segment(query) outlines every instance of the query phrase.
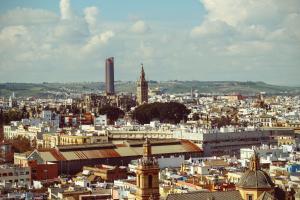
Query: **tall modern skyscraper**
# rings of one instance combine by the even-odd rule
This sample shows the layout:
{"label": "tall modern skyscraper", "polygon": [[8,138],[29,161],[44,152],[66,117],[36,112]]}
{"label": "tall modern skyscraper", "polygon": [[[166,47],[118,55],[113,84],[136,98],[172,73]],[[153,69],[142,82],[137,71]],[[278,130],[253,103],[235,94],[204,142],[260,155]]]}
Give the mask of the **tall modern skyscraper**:
{"label": "tall modern skyscraper", "polygon": [[115,94],[114,83],[114,57],[109,57],[111,58],[107,58],[105,64],[105,83],[106,93],[107,95],[111,95]]}
{"label": "tall modern skyscraper", "polygon": [[143,66],[143,63],[142,66],[140,77],[140,80],[137,81],[137,104],[147,103],[148,101],[148,83],[145,78],[145,74]]}

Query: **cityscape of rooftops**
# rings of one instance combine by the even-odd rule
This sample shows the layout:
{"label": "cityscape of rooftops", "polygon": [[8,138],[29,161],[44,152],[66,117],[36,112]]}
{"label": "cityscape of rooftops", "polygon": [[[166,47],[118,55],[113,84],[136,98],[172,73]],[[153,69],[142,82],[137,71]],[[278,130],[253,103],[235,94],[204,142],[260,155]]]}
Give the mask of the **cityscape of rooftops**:
{"label": "cityscape of rooftops", "polygon": [[0,5],[0,200],[17,199],[31,200],[42,199],[90,200],[94,199],[147,200],[300,200],[300,14],[300,1],[296,0],[239,0],[166,0],[162,1],[130,0],[10,0],[4,1]]}

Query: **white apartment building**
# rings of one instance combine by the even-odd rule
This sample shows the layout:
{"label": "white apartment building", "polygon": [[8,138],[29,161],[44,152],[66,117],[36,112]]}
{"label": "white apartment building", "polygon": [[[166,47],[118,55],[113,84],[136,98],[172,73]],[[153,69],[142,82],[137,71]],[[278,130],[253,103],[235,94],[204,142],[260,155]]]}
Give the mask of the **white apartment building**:
{"label": "white apartment building", "polygon": [[107,124],[107,115],[101,115],[97,117],[94,119],[94,125],[97,126],[106,126]]}
{"label": "white apartment building", "polygon": [[24,187],[31,186],[31,171],[29,167],[21,167],[17,165],[0,165],[0,185],[6,188],[19,187]]}
{"label": "white apartment building", "polygon": [[276,137],[277,136],[285,135],[290,136],[288,135],[295,136],[294,131],[289,129],[283,130],[270,129],[268,130],[241,131],[229,132],[221,132],[218,130],[212,130],[209,132],[200,132],[202,131],[197,132],[177,131],[173,131],[173,137],[177,139],[183,139],[190,140],[197,144],[201,149],[202,147],[205,156],[212,156],[212,155],[216,156],[229,155],[234,156],[232,155],[240,156],[240,148],[251,148],[253,145],[258,147],[264,144],[275,146],[278,143]]}
{"label": "white apartment building", "polygon": [[27,138],[31,140],[37,139],[41,139],[42,137],[43,132],[45,132],[45,127],[29,126],[26,128],[25,129],[23,125],[16,126],[18,127],[8,125],[6,126],[4,126],[4,136],[6,139],[10,139],[15,138],[19,136]]}
{"label": "white apartment building", "polygon": [[288,152],[284,152],[282,148],[274,147],[270,147],[266,145],[264,145],[258,148],[241,148],[240,151],[240,158],[243,159],[247,159],[249,160],[254,153],[254,150],[259,156],[260,157],[265,159],[269,158],[273,160],[276,160],[281,157],[288,157],[289,155],[289,153]]}

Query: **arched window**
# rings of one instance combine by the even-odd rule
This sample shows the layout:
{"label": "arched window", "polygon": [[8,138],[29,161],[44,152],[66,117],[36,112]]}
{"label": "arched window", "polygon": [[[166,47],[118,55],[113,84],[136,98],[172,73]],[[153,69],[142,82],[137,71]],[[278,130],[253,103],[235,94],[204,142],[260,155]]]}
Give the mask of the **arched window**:
{"label": "arched window", "polygon": [[149,175],[148,178],[148,187],[151,188],[152,188],[152,175]]}

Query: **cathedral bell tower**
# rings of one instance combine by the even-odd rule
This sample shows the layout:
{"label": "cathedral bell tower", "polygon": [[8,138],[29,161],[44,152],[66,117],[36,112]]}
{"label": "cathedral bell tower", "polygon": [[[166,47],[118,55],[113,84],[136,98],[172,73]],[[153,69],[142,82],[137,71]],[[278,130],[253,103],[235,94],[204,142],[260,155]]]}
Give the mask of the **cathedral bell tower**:
{"label": "cathedral bell tower", "polygon": [[140,78],[137,82],[137,104],[140,105],[144,103],[147,103],[148,101],[148,83],[145,78],[145,74],[143,66],[143,64],[141,64],[141,71]]}
{"label": "cathedral bell tower", "polygon": [[159,200],[160,195],[159,192],[159,167],[156,159],[152,157],[151,148],[151,144],[150,142],[147,138],[145,142],[143,145],[143,156],[142,158],[138,160],[138,165],[136,175],[136,183],[137,187],[136,198],[138,200]]}

